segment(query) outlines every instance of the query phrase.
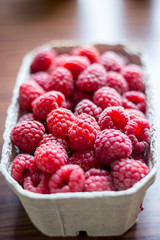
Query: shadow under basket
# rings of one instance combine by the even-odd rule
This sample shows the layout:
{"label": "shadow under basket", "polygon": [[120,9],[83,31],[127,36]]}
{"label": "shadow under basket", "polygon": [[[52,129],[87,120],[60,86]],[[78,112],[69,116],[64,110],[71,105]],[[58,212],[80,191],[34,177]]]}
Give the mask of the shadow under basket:
{"label": "shadow under basket", "polygon": [[[130,63],[134,63],[142,66],[145,73],[147,104],[147,115],[151,128],[151,141],[150,148],[148,152],[148,164],[151,172],[144,178],[140,182],[136,183],[133,187],[125,191],[113,192],[106,191],[102,192],[63,193],[51,194],[42,195],[42,194],[33,193],[23,189],[10,175],[10,166],[16,154],[15,149],[11,142],[10,133],[13,127],[16,123],[20,113],[18,101],[19,86],[26,80],[29,75],[29,66],[35,54],[36,50],[34,50],[26,55],[24,58],[18,74],[16,84],[13,93],[12,101],[7,113],[4,135],[4,143],[2,151],[2,157],[0,165],[0,170],[9,186],[10,186],[19,198],[21,202],[32,222],[43,234],[50,236],[76,236],[83,232],[89,236],[117,236],[122,234],[134,225],[140,211],[140,206],[143,201],[146,191],[150,185],[154,182],[158,166],[156,140],[156,134],[154,120],[155,119],[152,100],[152,93],[150,83],[150,78],[147,72],[144,58],[141,53],[126,45],[116,44],[118,45],[96,44],[95,45],[101,53],[108,50],[111,50],[124,55],[128,58]],[[83,45],[85,44],[72,41],[54,41],[47,44],[45,46],[53,48],[59,53],[69,53],[72,47]]]}

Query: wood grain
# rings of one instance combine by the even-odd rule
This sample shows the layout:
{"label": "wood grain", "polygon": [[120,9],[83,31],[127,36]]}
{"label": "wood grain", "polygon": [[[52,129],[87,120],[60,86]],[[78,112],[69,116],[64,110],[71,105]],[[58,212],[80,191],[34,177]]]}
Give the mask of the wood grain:
{"label": "wood grain", "polygon": [[[85,41],[89,41],[93,40],[98,41],[118,41],[122,39],[126,39],[137,44],[144,50],[148,57],[153,78],[153,83],[157,115],[158,119],[160,115],[159,102],[159,87],[158,89],[159,77],[157,74],[160,58],[159,30],[158,25],[160,21],[157,10],[159,6],[159,1],[140,1],[136,0],[116,1],[101,1],[92,0],[87,2],[83,0],[76,1],[72,0],[45,0],[37,0],[33,1],[29,0],[0,0],[0,75],[0,118],[1,122],[0,127],[0,146],[3,142],[2,137],[7,109],[10,103],[12,92],[19,66],[24,55],[33,48],[46,42],[56,39],[76,39]],[[0,176],[0,240],[26,239],[35,240],[43,240],[48,238],[39,232],[32,224],[24,210],[18,198],[7,185],[2,176]],[[156,240],[160,240],[160,193],[159,189],[160,183],[160,174],[158,174],[155,184],[148,190],[144,203],[144,211],[140,213],[137,224],[125,234],[121,237],[109,238],[104,239]],[[100,17],[96,20],[98,26],[93,26],[91,14],[95,14]],[[107,21],[104,26],[100,25],[101,18]],[[74,239],[90,239],[86,236],[80,236]],[[97,13],[95,4],[98,4],[97,9],[101,9],[102,13]],[[108,18],[104,15],[107,10]],[[61,238],[50,238],[53,239],[63,239]],[[113,29],[109,26],[113,24]],[[99,35],[95,30],[99,30]],[[99,6],[100,1],[102,6]],[[72,238],[66,238],[67,240]]]}

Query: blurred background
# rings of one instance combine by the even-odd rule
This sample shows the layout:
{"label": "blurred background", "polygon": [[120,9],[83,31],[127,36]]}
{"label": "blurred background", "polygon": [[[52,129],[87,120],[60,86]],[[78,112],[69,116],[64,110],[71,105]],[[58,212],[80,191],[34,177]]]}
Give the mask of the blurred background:
{"label": "blurred background", "polygon": [[[0,118],[1,122],[0,129],[0,144],[2,145],[2,137],[7,108],[8,108],[12,94],[12,90],[15,83],[17,73],[24,55],[29,51],[36,47],[52,40],[69,39],[79,40],[85,43],[96,43],[100,42],[107,43],[128,42],[142,50],[148,60],[148,65],[151,75],[152,84],[154,93],[154,99],[157,121],[160,117],[160,99],[159,95],[160,83],[159,69],[160,61],[160,0],[33,0],[0,0],[0,97]],[[36,239],[45,239],[31,224],[22,207],[19,201],[12,191],[7,186],[1,176],[0,179],[0,213],[2,221],[0,221],[0,239],[24,239],[24,232],[26,237],[32,235]],[[144,205],[145,209],[140,215],[139,220],[139,224],[121,238],[138,239],[148,239],[160,240],[160,234],[159,226],[160,222],[160,193],[157,192],[160,184],[160,178],[159,175],[156,182],[149,190],[145,199]],[[158,131],[160,134],[160,126],[158,126]]]}

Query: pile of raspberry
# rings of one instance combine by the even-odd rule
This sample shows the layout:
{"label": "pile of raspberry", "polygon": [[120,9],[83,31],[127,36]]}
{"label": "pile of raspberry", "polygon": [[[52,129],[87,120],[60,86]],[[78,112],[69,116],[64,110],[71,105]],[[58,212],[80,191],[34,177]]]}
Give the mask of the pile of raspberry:
{"label": "pile of raspberry", "polygon": [[101,53],[93,46],[80,46],[82,47],[73,48],[70,53],[59,54],[53,49],[42,49],[38,51],[32,60],[30,67],[30,74],[28,78],[19,88],[19,103],[21,115],[11,132],[11,138],[12,142],[15,147],[17,154],[11,165],[11,175],[24,189],[32,192],[44,194],[74,192],[111,191],[120,191],[130,188],[148,174],[149,170],[147,164],[147,153],[150,143],[150,126],[145,114],[146,110],[145,80],[143,70],[140,66],[128,62],[128,59],[121,55],[112,51],[108,51]]}

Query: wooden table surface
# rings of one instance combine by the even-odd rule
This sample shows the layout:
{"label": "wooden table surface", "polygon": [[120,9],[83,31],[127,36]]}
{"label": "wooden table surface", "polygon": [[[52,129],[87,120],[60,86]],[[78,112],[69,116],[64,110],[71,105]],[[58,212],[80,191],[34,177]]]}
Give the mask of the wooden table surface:
{"label": "wooden table surface", "polygon": [[[0,0],[0,101],[0,118],[1,122],[0,127],[0,144],[2,147],[3,141],[2,137],[7,109],[10,103],[12,92],[19,66],[24,55],[34,47],[55,39],[75,39],[90,42],[90,41],[99,42],[116,42],[126,40],[139,46],[147,56],[152,78],[154,92],[157,120],[160,116],[159,99],[159,83],[160,79],[158,70],[160,59],[160,0],[153,1],[145,0],[128,0],[124,1],[110,0],[81,0],[77,1],[73,0],[33,0]],[[40,233],[31,223],[18,198],[7,185],[2,176],[0,176],[0,240],[26,239],[35,240],[43,240],[48,238]],[[131,239],[160,240],[160,174],[158,174],[156,181],[147,192],[144,203],[144,211],[140,213],[138,223],[125,234],[121,237],[109,238],[105,239]],[[75,239],[90,239],[85,236],[80,236]],[[53,239],[62,239],[60,238],[50,238]]]}

